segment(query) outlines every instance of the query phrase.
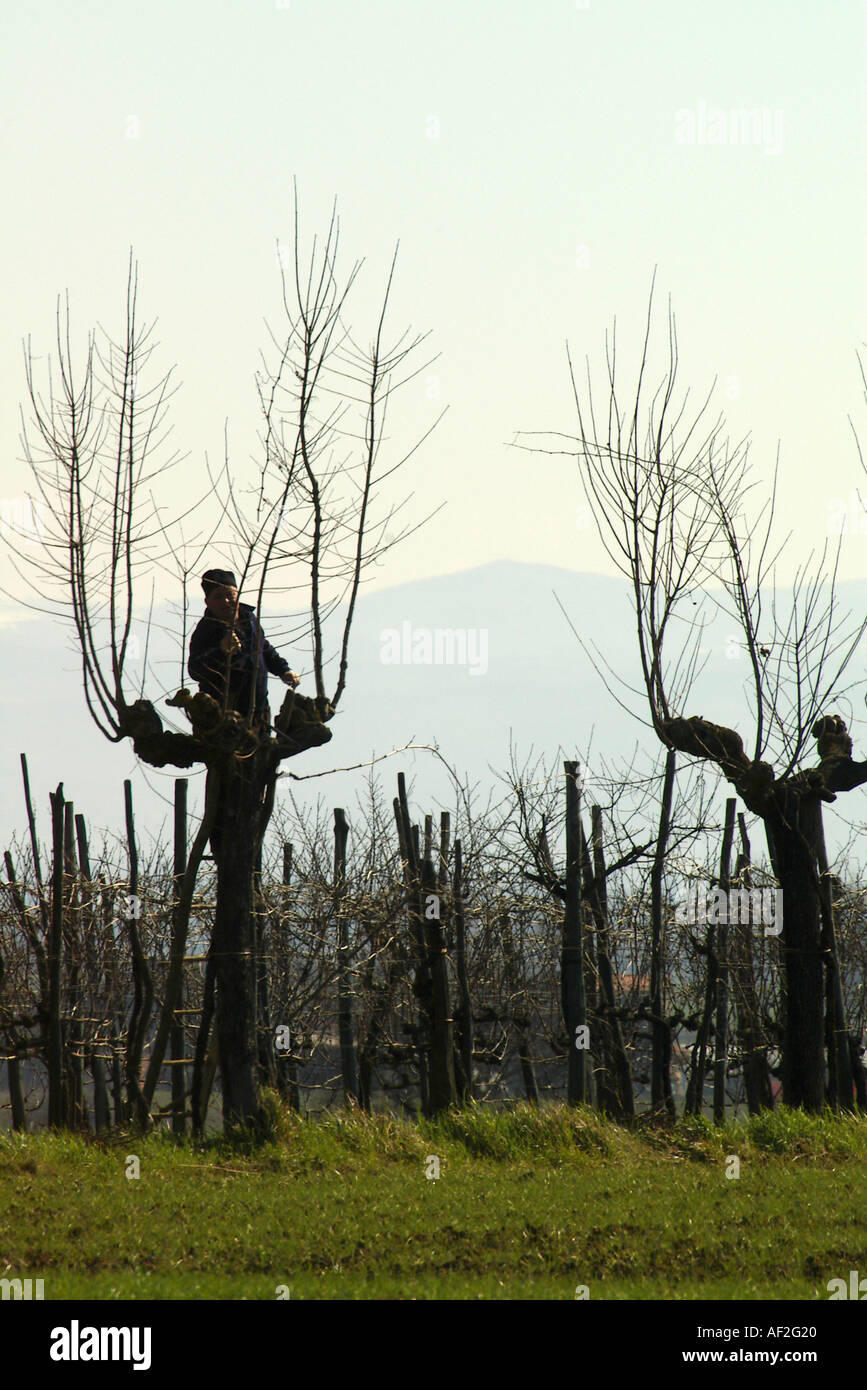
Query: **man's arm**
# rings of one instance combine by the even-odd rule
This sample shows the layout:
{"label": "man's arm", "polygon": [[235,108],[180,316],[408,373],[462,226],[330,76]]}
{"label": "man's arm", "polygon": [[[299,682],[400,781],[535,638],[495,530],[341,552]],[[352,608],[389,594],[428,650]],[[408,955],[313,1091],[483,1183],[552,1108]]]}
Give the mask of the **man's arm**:
{"label": "man's arm", "polygon": [[262,656],[266,669],[270,674],[280,677],[286,684],[297,685],[300,680],[291,669],[289,664],[268,641],[260,624],[259,625],[259,635],[262,645]]}
{"label": "man's arm", "polygon": [[268,642],[263,633],[262,655],[267,669],[271,674],[281,677],[291,669],[289,663],[279,655],[273,646]]}

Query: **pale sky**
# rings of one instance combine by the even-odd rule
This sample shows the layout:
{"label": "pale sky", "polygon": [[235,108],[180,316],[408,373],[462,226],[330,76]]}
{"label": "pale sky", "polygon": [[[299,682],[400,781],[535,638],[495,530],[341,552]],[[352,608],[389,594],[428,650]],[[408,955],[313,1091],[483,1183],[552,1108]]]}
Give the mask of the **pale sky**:
{"label": "pale sky", "polygon": [[[847,415],[867,442],[867,414],[855,356],[866,340],[865,4],[733,1],[723,6],[617,0],[421,4],[382,0],[176,0],[25,3],[4,7],[0,87],[6,215],[0,228],[4,274],[0,497],[15,500],[24,490],[17,411],[25,393],[20,341],[30,333],[37,355],[51,349],[56,296],[68,288],[77,333],[100,321],[120,328],[130,245],[140,266],[141,313],[158,319],[162,362],[177,365],[174,444],[189,455],[177,500],[202,489],[204,453],[220,458],[227,418],[232,457],[242,469],[256,448],[257,410],[253,374],[281,305],[276,245],[290,236],[293,177],[299,182],[303,237],[323,230],[334,196],[340,203],[344,264],[366,258],[355,325],[365,341],[394,244],[401,241],[391,328],[429,330],[437,364],[408,389],[395,422],[407,440],[426,429],[444,404],[449,412],[408,473],[419,516],[446,500],[447,508],[377,573],[378,585],[433,575],[501,558],[611,571],[594,534],[575,526],[581,495],[571,461],[528,456],[508,446],[517,431],[574,428],[564,344],[601,365],[605,330],[616,313],[624,352],[640,335],[654,266],[661,307],[670,293],[678,321],[683,383],[702,396],[716,374],[733,435],[753,434],[753,459],[767,477],[781,440],[780,525],[797,533],[793,562],[826,540],[830,518],[855,488],[867,497]],[[860,516],[847,520],[842,575],[867,575]]]}

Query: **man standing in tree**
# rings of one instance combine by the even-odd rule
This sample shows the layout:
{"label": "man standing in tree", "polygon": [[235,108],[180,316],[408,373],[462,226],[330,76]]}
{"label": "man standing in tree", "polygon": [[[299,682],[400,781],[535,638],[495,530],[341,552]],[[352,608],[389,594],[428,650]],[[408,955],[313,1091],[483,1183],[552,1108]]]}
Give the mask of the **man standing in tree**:
{"label": "man standing in tree", "polygon": [[197,680],[201,691],[211,696],[221,704],[246,716],[252,705],[253,723],[269,729],[271,716],[267,695],[267,677],[269,672],[294,689],[301,680],[267,640],[252,606],[239,603],[237,580],[231,571],[210,568],[202,577],[206,611],[192,635],[189,651],[188,669],[190,676]]}

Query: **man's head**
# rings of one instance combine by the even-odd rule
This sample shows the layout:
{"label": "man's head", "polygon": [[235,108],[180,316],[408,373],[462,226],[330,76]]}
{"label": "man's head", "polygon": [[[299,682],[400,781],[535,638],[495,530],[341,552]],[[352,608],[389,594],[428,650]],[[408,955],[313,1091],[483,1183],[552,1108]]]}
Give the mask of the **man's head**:
{"label": "man's head", "polygon": [[237,582],[234,573],[226,570],[212,569],[205,572],[202,578],[202,587],[204,591],[206,608],[214,616],[228,620],[233,617],[237,608],[238,596]]}

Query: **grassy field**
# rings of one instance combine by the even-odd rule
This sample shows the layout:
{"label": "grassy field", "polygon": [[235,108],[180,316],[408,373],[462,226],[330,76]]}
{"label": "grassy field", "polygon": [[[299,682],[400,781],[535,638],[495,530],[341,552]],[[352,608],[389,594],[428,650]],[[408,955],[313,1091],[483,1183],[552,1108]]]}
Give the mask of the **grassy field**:
{"label": "grassy field", "polygon": [[[827,1281],[860,1266],[867,1275],[867,1122],[781,1111],[719,1130],[703,1120],[622,1130],[587,1110],[517,1108],[496,1114],[476,1109],[416,1125],[384,1116],[337,1115],[309,1122],[274,1107],[272,1140],[258,1148],[219,1141],[177,1144],[164,1135],[99,1140],[48,1134],[0,1135],[0,1276],[45,1279],[45,1298],[274,1299],[280,1285],[296,1298],[574,1299],[580,1285],[592,1299],[828,1299]],[[140,1177],[128,1177],[130,1154],[139,1157]]]}

